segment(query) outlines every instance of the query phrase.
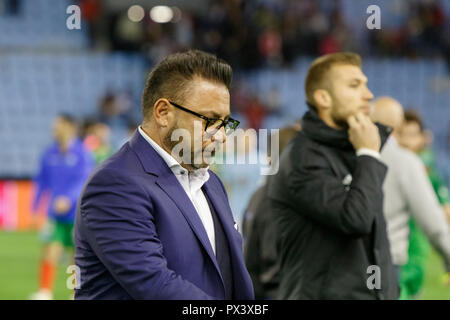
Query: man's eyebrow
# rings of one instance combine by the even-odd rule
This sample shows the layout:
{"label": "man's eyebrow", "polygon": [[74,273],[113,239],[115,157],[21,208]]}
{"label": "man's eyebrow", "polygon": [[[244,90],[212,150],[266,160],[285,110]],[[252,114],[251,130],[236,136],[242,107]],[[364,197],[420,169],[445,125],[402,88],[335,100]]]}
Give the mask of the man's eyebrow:
{"label": "man's eyebrow", "polygon": [[[212,116],[210,117],[220,119],[222,118],[221,115],[216,112],[212,111],[209,111],[204,114],[204,115],[209,117]],[[229,114],[224,117],[224,118],[228,118],[230,116]]]}
{"label": "man's eyebrow", "polygon": [[349,79],[349,82],[353,82],[355,81],[359,83],[364,82],[362,83],[368,82],[368,79],[366,78],[358,78],[357,77]]}

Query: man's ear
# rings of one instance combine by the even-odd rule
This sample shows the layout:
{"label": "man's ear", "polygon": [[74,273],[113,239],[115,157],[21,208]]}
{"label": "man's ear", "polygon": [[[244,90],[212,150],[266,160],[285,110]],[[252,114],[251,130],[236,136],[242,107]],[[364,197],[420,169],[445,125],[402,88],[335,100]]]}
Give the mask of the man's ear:
{"label": "man's ear", "polygon": [[318,89],[314,91],[313,96],[316,106],[320,109],[327,109],[331,108],[332,104],[332,100],[331,96],[327,90],[323,89]]}
{"label": "man's ear", "polygon": [[171,120],[171,108],[170,104],[168,100],[163,98],[159,98],[155,103],[153,107],[153,114],[152,116],[157,124],[161,127],[167,127],[169,124]]}

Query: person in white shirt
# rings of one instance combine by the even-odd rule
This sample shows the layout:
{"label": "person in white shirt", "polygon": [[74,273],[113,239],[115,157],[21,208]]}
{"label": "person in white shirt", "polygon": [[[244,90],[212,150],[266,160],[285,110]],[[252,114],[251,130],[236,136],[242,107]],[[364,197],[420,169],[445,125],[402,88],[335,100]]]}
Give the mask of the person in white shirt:
{"label": "person in white shirt", "polygon": [[372,120],[393,127],[393,132],[381,153],[381,159],[389,168],[383,185],[384,197],[384,210],[387,226],[393,263],[400,267],[408,262],[409,226],[409,221],[412,217],[419,227],[425,234],[433,246],[441,256],[444,261],[446,271],[450,273],[450,233],[445,215],[440,205],[427,175],[425,167],[419,157],[412,152],[400,146],[397,141],[400,128],[403,122],[403,109],[400,103],[391,97],[379,97],[373,104]]}

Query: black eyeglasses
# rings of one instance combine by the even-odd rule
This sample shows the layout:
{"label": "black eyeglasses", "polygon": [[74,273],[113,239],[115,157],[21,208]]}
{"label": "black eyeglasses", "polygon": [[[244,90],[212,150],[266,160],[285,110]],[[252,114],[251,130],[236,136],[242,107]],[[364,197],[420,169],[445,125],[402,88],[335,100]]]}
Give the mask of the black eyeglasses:
{"label": "black eyeglasses", "polygon": [[223,127],[224,127],[226,135],[230,135],[238,126],[241,123],[237,120],[233,119],[229,117],[225,119],[215,118],[210,118],[206,116],[200,114],[186,108],[171,101],[168,102],[177,108],[194,115],[206,121],[205,132],[210,135],[214,135]]}

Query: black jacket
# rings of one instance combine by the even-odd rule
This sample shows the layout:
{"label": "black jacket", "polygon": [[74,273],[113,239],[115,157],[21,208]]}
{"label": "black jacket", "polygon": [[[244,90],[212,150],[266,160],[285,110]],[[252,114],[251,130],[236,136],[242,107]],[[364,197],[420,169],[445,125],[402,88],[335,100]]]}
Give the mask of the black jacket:
{"label": "black jacket", "polygon": [[[270,200],[267,196],[267,191],[269,182],[259,188],[252,196],[244,214],[243,224],[244,250],[244,254],[246,266],[252,279],[256,299],[260,300],[265,299],[275,299],[279,284],[279,264],[277,242],[278,231],[274,222],[272,211],[270,209]],[[271,175],[268,179],[270,182]]]}
{"label": "black jacket", "polygon": [[[281,299],[397,299],[399,292],[397,276],[391,261],[389,245],[383,213],[383,200],[382,185],[387,169],[380,161],[370,156],[357,156],[345,130],[336,130],[327,126],[314,111],[308,111],[303,118],[302,130],[281,155],[279,172],[270,182],[268,192],[270,199],[270,206],[279,230],[280,285],[277,297]],[[373,271],[367,268],[372,265],[379,266],[380,289],[369,289],[367,283],[373,284]],[[378,124],[382,145],[385,142],[391,130]]]}

